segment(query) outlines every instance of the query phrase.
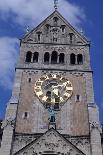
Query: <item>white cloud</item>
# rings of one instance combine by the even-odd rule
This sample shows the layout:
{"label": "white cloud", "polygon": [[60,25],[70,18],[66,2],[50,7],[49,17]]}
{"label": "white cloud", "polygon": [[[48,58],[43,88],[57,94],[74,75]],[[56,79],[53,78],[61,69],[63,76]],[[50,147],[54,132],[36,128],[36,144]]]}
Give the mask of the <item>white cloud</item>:
{"label": "white cloud", "polygon": [[[5,19],[9,17],[12,17],[13,21],[18,23],[22,25],[34,26],[35,25],[42,21],[45,18],[51,13],[52,13],[54,9],[53,6],[53,0],[0,0],[0,12],[3,18]],[[85,18],[85,16],[83,10],[78,6],[70,3],[65,0],[59,0],[59,9],[60,13],[74,25],[76,26],[81,23],[81,20]],[[12,14],[14,16],[11,16],[11,12]]]}
{"label": "white cloud", "polygon": [[[0,0],[0,17],[4,20],[10,19],[14,22],[24,27],[27,26],[31,26],[29,27],[35,26],[41,22],[43,20],[49,15],[53,12],[54,8],[53,7],[53,0]],[[1,39],[0,37],[0,85],[4,86],[7,90],[7,88],[10,89],[12,88],[12,79],[15,65],[17,58],[18,52],[17,51],[18,40],[15,38],[6,37],[2,37]],[[65,0],[59,0],[59,10],[62,15],[71,23],[76,26],[78,26],[85,17],[83,10],[78,6],[70,3]]]}
{"label": "white cloud", "polygon": [[17,47],[18,49],[18,40],[15,38],[6,37],[2,37],[1,39],[0,37],[0,86],[2,86],[7,89],[11,89],[12,87],[13,71],[14,73],[15,64],[17,60],[18,52]]}

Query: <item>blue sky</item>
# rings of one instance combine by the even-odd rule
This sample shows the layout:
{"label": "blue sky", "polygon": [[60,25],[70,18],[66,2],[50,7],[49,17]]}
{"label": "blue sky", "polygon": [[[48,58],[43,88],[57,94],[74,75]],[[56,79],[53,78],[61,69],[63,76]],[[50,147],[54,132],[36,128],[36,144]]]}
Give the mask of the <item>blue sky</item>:
{"label": "blue sky", "polygon": [[[0,118],[4,117],[6,105],[9,100],[11,96],[11,92],[13,84],[15,69],[15,65],[16,65],[19,53],[19,40],[24,34],[28,25],[31,29],[36,26],[44,19],[50,14],[54,11],[53,4],[53,0],[0,0]],[[91,58],[91,62],[92,68],[94,72],[94,84],[95,100],[100,110],[100,120],[103,124],[103,97],[102,93],[103,89],[103,68],[102,70],[103,63],[103,59],[102,61],[103,55],[102,47],[103,41],[103,22],[102,18],[103,12],[103,0],[59,0],[59,12],[73,25],[79,30],[83,29],[85,35],[91,42],[91,52],[90,50]]]}

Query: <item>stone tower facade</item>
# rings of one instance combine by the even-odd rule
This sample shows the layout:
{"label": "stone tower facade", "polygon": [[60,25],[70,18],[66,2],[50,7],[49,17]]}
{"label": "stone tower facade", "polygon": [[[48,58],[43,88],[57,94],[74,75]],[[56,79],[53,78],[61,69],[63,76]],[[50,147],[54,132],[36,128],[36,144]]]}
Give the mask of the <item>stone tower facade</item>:
{"label": "stone tower facade", "polygon": [[[14,86],[11,99],[9,102],[7,107],[5,119],[2,126],[4,129],[0,152],[0,155],[42,155],[46,154],[65,155],[102,155],[101,143],[101,139],[100,135],[101,131],[101,127],[99,121],[99,115],[98,108],[95,103],[94,98],[92,72],[90,64],[90,56],[89,54],[90,44],[85,37],[78,32],[64,19],[60,13],[56,10],[39,25],[34,29],[26,34],[21,40],[20,45],[20,58],[16,68],[16,73]],[[52,115],[49,110],[50,110],[54,113]]]}

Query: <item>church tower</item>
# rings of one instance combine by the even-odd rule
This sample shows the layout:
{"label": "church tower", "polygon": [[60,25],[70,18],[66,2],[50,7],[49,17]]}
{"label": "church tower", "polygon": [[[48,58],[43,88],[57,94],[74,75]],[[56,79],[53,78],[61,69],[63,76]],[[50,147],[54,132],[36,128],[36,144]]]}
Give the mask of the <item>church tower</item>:
{"label": "church tower", "polygon": [[101,143],[100,132],[101,134],[101,129],[99,121],[99,115],[98,108],[95,103],[94,98],[92,72],[90,64],[90,54],[89,56],[90,45],[89,41],[81,34],[69,23],[62,16],[57,10],[56,4],[55,6],[55,11],[40,24],[30,32],[29,32],[21,39],[20,44],[20,56],[19,61],[16,67],[16,73],[13,91],[12,96],[7,106],[6,114],[5,119],[2,126],[4,129],[0,152],[0,155],[69,155],[102,155]]}

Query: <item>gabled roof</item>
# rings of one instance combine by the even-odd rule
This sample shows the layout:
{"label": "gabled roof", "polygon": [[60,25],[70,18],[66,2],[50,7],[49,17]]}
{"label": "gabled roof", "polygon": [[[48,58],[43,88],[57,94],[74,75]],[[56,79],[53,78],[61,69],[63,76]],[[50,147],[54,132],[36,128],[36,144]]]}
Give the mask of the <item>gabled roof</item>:
{"label": "gabled roof", "polygon": [[[41,151],[46,152],[51,151],[52,153],[52,151],[56,152],[57,150],[59,153],[61,148],[61,151],[67,151],[68,153],[71,149],[71,151],[75,151],[78,155],[78,153],[81,155],[85,155],[84,153],[75,146],[68,140],[62,136],[59,132],[52,128],[51,128],[40,137],[35,140],[34,140],[20,150],[13,155],[22,155],[22,153],[29,151],[31,147],[34,150],[32,151],[38,152],[36,151],[43,152]],[[55,148],[56,146],[56,150]],[[63,149],[64,147],[64,150]]]}
{"label": "gabled roof", "polygon": [[24,40],[32,34],[30,33],[33,33],[34,31],[34,33],[39,29],[48,21],[54,16],[58,16],[66,25],[67,26],[76,34],[77,34],[77,37],[78,35],[85,44],[90,44],[90,43],[85,36],[84,36],[75,29],[63,16],[56,10],[57,11],[55,11],[42,22],[35,28],[25,35],[21,40]]}

